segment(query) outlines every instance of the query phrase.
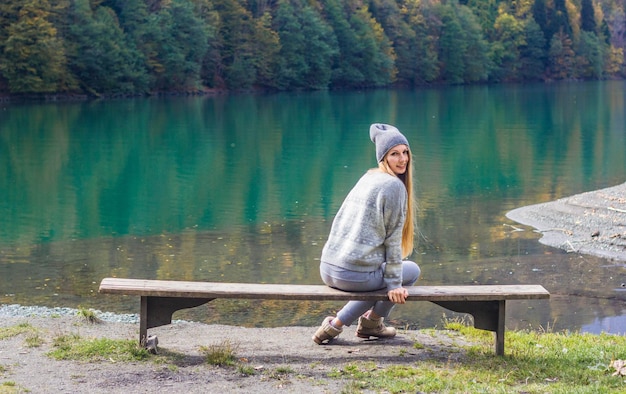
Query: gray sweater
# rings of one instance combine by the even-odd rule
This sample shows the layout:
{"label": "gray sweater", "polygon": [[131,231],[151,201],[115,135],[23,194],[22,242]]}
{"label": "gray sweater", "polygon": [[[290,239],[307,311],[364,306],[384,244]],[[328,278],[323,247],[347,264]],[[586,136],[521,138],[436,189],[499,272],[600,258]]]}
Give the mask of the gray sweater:
{"label": "gray sweater", "polygon": [[352,271],[365,272],[375,271],[386,261],[384,275],[388,291],[400,287],[402,282],[402,254],[401,250],[402,230],[406,216],[407,196],[406,188],[399,178],[377,170],[373,170],[363,175],[347,196],[334,219],[328,239],[322,251],[321,261],[328,264],[338,266]]}

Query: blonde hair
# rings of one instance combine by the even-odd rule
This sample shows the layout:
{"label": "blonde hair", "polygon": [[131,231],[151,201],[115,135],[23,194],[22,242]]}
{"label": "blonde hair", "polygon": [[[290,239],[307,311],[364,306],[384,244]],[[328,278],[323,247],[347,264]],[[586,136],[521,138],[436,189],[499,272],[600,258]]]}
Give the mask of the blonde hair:
{"label": "blonde hair", "polygon": [[404,183],[407,191],[407,205],[406,216],[402,232],[402,240],[401,244],[402,252],[402,258],[408,257],[413,251],[414,246],[415,220],[415,209],[412,174],[412,156],[409,148],[409,160],[404,174],[396,175],[389,166],[386,160],[386,156],[379,163],[379,169],[384,172],[397,177]]}

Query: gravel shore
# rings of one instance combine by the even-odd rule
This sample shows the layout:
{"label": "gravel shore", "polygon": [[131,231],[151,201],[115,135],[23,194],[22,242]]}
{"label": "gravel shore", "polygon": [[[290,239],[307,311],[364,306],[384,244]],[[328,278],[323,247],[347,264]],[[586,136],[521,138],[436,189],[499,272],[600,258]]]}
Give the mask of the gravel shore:
{"label": "gravel shore", "polygon": [[[61,336],[76,335],[86,339],[98,338],[135,340],[138,336],[138,324],[134,315],[119,315],[97,312],[100,323],[90,323],[75,310],[64,308],[23,307],[15,305],[2,305],[0,309],[0,329],[26,324],[33,329],[28,333],[5,337],[0,336],[0,393],[5,382],[9,382],[19,392],[44,393],[150,393],[154,392],[217,393],[274,393],[278,391],[292,393],[339,393],[348,383],[340,378],[329,378],[328,374],[353,362],[370,361],[381,367],[436,359],[453,364],[462,360],[465,354],[466,339],[455,332],[443,330],[400,330],[396,338],[381,341],[359,339],[354,334],[355,327],[349,327],[330,345],[318,346],[310,338],[317,327],[250,328],[179,321],[149,331],[159,339],[159,354],[169,354],[167,363],[151,361],[123,362],[112,360],[85,362],[55,360],[46,354],[54,348],[53,341]],[[232,345],[239,364],[253,370],[253,374],[243,374],[237,366],[223,367],[208,364],[203,356],[202,347],[222,346],[226,343]],[[28,335],[36,335],[41,345],[34,347],[28,346]]]}
{"label": "gravel shore", "polygon": [[546,245],[581,254],[587,254],[619,261],[626,261],[626,183],[612,187],[579,194],[554,201],[518,208],[507,213],[508,218],[522,224],[534,227],[542,236],[539,241]]}

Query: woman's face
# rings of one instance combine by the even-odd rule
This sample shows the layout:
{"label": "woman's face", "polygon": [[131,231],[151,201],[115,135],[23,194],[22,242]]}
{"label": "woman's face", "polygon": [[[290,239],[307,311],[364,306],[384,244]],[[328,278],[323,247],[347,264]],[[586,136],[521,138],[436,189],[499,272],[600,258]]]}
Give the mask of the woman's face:
{"label": "woman's face", "polygon": [[396,175],[400,175],[405,173],[410,159],[409,149],[407,145],[401,144],[402,145],[397,145],[390,149],[385,158],[388,164],[391,169]]}

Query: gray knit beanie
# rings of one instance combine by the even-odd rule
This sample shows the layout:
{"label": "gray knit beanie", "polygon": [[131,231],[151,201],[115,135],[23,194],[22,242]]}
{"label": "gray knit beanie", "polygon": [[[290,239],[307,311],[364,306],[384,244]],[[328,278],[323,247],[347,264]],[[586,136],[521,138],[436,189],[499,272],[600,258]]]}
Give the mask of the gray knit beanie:
{"label": "gray knit beanie", "polygon": [[409,146],[408,140],[406,138],[396,127],[386,124],[378,123],[370,125],[370,137],[376,146],[376,154],[377,162],[382,161],[388,151],[395,146],[402,144]]}

